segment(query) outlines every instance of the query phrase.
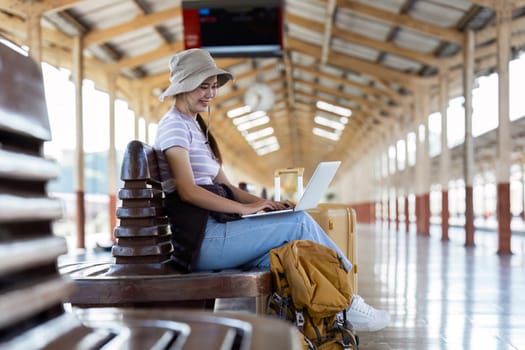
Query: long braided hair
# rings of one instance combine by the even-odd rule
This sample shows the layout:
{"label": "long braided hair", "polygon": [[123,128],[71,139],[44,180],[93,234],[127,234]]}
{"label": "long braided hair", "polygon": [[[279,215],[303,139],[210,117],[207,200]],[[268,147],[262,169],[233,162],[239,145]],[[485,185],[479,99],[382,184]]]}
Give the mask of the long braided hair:
{"label": "long braided hair", "polygon": [[[205,135],[208,143],[214,155],[219,163],[220,164],[222,164],[222,155],[219,149],[217,142],[215,138],[212,134],[209,129],[209,121],[207,125],[203,117],[202,117],[199,112],[196,119],[201,129]],[[209,109],[208,112],[208,120],[210,119],[209,116]]]}

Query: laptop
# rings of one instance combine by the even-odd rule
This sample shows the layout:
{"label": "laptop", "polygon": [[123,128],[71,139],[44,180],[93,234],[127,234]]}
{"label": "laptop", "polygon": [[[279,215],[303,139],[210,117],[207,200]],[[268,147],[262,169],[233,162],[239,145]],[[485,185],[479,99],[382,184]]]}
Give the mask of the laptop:
{"label": "laptop", "polygon": [[244,218],[272,215],[305,210],[315,208],[330,184],[337,170],[341,163],[341,161],[333,161],[329,162],[322,162],[318,164],[301,197],[294,208],[271,211],[261,211],[256,213],[243,215],[241,216]]}

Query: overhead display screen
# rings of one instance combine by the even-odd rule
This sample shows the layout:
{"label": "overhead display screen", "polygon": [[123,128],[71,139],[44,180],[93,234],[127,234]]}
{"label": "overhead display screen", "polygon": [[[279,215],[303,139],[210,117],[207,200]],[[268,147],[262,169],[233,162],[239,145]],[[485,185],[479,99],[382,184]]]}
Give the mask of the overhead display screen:
{"label": "overhead display screen", "polygon": [[184,37],[185,48],[202,48],[207,50],[216,57],[256,57],[281,56],[283,48],[282,41],[282,7],[279,1],[266,1],[258,3],[253,0],[247,3],[230,1],[194,1],[183,1],[182,5],[183,11]]}

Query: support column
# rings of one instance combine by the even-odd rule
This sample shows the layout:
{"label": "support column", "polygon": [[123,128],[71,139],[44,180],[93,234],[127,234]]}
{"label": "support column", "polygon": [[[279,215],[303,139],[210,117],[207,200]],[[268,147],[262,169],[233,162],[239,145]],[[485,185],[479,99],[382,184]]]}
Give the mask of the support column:
{"label": "support column", "polygon": [[[362,210],[366,212],[367,219],[366,223],[374,223],[376,220],[376,214],[377,192],[380,187],[378,184],[379,176],[378,178],[377,169],[375,163],[376,155],[377,151],[375,149],[370,152],[370,156],[366,158],[366,166],[365,170],[368,174],[374,174],[372,176],[368,176],[367,186],[364,190],[364,192],[360,198],[362,198],[361,202],[365,203]],[[357,180],[353,179],[355,180],[351,183],[356,183]],[[349,185],[348,188],[352,188]]]}
{"label": "support column", "polygon": [[386,156],[386,164],[383,165],[386,167],[385,188],[384,193],[383,194],[385,198],[385,201],[386,213],[383,213],[383,215],[386,215],[386,223],[388,228],[390,228],[390,213],[392,202],[391,204],[390,197],[390,188],[392,179],[390,176],[390,168],[389,166],[390,160],[388,152],[388,144],[384,143],[383,144],[383,151]]}
{"label": "support column", "polygon": [[410,222],[409,202],[409,195],[407,192],[404,198],[404,202],[405,218],[405,232],[407,233],[409,232]]}
{"label": "support column", "polygon": [[[416,198],[416,219],[417,233],[425,236],[429,235],[430,218],[429,183],[429,172],[430,162],[428,152],[428,100],[428,90],[421,87],[419,90],[421,95],[415,97],[419,102],[415,101],[415,108],[416,110],[415,117],[419,122],[417,125],[417,138],[416,177],[417,186]],[[424,133],[421,135],[419,128],[421,124],[424,128]]]}
{"label": "support column", "polygon": [[423,220],[422,234],[428,236],[430,235],[430,217],[431,213],[430,208],[430,192],[431,184],[430,175],[431,169],[429,137],[429,125],[430,103],[430,89],[426,86],[422,95],[421,117],[424,128],[424,139],[422,153],[422,162],[423,166],[422,173],[423,205],[423,212],[424,210]]}
{"label": "support column", "polygon": [[390,208],[389,203],[389,199],[390,179],[388,169],[388,153],[385,149],[385,144],[383,141],[381,144],[381,171],[384,176],[382,179],[382,184],[383,184],[381,193],[382,203],[382,209],[381,213],[382,221],[387,223],[388,228],[390,224],[389,216]]}
{"label": "support column", "polygon": [[26,24],[27,22],[27,31],[29,50],[29,56],[38,63],[42,62],[42,31],[40,23],[41,18],[42,14],[39,12],[34,12],[29,11],[26,13],[27,17]]}
{"label": "support column", "polygon": [[117,73],[115,72],[108,75],[109,110],[109,134],[108,167],[108,177],[109,215],[109,240],[114,243],[116,240],[114,234],[114,230],[116,226],[117,194],[117,166],[115,140],[115,107],[116,93],[117,85],[116,87]]}
{"label": "support column", "polygon": [[510,176],[511,154],[511,145],[509,111],[509,68],[511,36],[512,4],[508,1],[499,1],[496,10],[497,52],[498,78],[498,104],[499,126],[497,131],[498,141],[498,159],[496,167],[497,177],[497,211],[498,233],[498,254],[511,254],[511,234],[510,225],[511,221],[510,204]]}
{"label": "support column", "polygon": [[[404,186],[405,190],[405,198],[404,202],[405,212],[405,232],[408,233],[410,226],[410,215],[409,196],[411,192],[413,184],[409,179],[413,177],[409,175],[413,173],[413,168],[410,167],[409,162],[409,144],[408,135],[409,127],[405,127],[405,158],[406,162],[405,167]],[[406,125],[410,125],[407,119]]]}
{"label": "support column", "polygon": [[441,198],[442,201],[441,206],[441,226],[442,230],[441,239],[445,241],[449,239],[449,218],[448,195],[448,186],[450,170],[450,152],[448,146],[448,132],[447,128],[448,124],[448,116],[447,114],[449,98],[448,82],[448,67],[445,67],[443,73],[441,74],[440,87],[440,101],[441,123],[441,145],[440,168]]}
{"label": "support column", "polygon": [[376,154],[375,156],[377,164],[378,178],[378,184],[376,192],[377,206],[376,216],[376,220],[383,221],[383,209],[384,205],[383,200],[383,195],[384,181],[382,171],[382,160],[381,145],[378,146],[375,152]]}
{"label": "support column", "polygon": [[521,166],[521,176],[522,194],[522,204],[521,219],[524,220],[525,220],[525,163],[522,163]]}
{"label": "support column", "polygon": [[139,140],[140,139],[139,130],[139,120],[140,116],[136,114],[135,113],[134,120],[134,138],[135,140]]}
{"label": "support column", "polygon": [[399,136],[399,125],[395,125],[393,134],[394,160],[394,167],[393,182],[394,202],[395,200],[394,209],[394,213],[395,227],[396,233],[399,229],[399,222],[400,224],[399,217],[400,213],[399,212],[399,202],[400,186],[400,182],[399,180],[400,176],[399,174],[400,170],[398,164],[398,154],[397,143]]}
{"label": "support column", "polygon": [[420,130],[420,117],[421,113],[420,102],[420,96],[421,92],[419,88],[418,88],[414,98],[413,112],[414,116],[414,127],[416,136],[416,140],[415,145],[416,149],[414,170],[415,184],[414,188],[415,202],[416,233],[419,234],[422,230],[422,215],[424,214],[423,210],[422,199],[422,167],[423,169],[422,160],[422,141],[421,143],[419,128]]}
{"label": "support column", "polygon": [[464,151],[464,157],[463,161],[464,169],[465,195],[465,246],[474,246],[474,223],[473,200],[474,155],[474,148],[472,134],[472,89],[474,78],[474,55],[475,43],[474,32],[469,29],[466,33],[464,55],[465,55],[463,87],[465,100],[465,128]]}
{"label": "support column", "polygon": [[75,87],[75,106],[76,128],[76,150],[75,169],[76,181],[75,185],[76,189],[77,237],[77,248],[85,248],[85,221],[84,180],[84,158],[83,135],[83,99],[82,95],[83,73],[83,48],[82,37],[78,35],[73,38],[73,63],[72,76]]}

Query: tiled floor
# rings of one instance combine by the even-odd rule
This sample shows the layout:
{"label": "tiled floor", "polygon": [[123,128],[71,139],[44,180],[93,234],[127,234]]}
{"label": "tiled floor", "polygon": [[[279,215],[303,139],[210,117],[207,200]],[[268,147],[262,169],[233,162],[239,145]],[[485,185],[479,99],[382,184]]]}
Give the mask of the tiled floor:
{"label": "tiled floor", "polygon": [[[360,350],[468,350],[481,349],[508,350],[525,349],[525,236],[516,234],[513,240],[513,256],[498,256],[495,231],[476,231],[476,247],[467,249],[464,245],[464,230],[451,228],[451,241],[445,242],[440,241],[440,226],[432,226],[430,237],[417,236],[413,230],[406,234],[403,226],[400,233],[378,221],[375,225],[358,225],[359,271],[359,293],[370,305],[389,311],[392,317],[391,325],[382,331],[371,333],[360,332]],[[218,305],[218,309],[253,310],[253,304],[247,300],[221,301]]]}
{"label": "tiled floor", "polygon": [[384,224],[378,223],[374,225],[358,226],[359,268],[359,292],[371,305],[390,311],[392,318],[391,326],[379,332],[360,334],[361,350],[411,349],[416,350],[445,349],[449,350],[488,349],[525,349],[525,259],[522,248],[525,239],[521,236],[514,238],[515,254],[511,256],[500,256],[496,255],[495,232],[476,232],[476,247],[467,249],[464,245],[464,230],[451,229],[451,241],[445,242],[440,241],[440,227],[432,227],[430,238],[418,236],[411,230],[407,235],[403,227],[400,233]]}

